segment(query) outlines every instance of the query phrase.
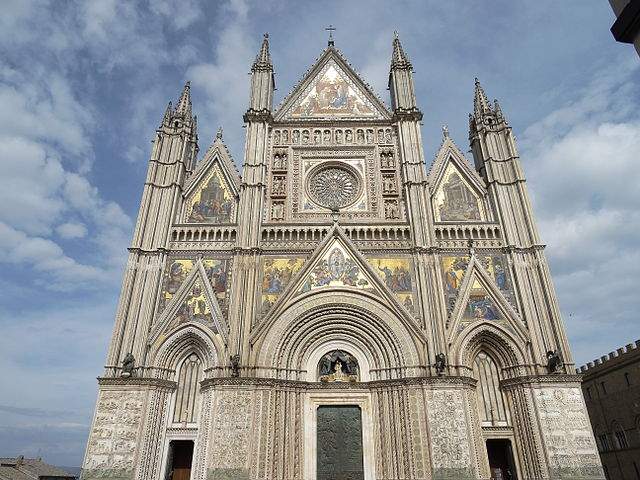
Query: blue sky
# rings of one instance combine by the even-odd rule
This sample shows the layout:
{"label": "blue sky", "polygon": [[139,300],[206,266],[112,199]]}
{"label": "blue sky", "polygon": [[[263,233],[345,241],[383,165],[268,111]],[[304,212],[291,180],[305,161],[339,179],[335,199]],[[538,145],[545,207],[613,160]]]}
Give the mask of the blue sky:
{"label": "blue sky", "polygon": [[168,101],[176,99],[185,81],[191,79],[194,109],[199,118],[200,148],[204,152],[221,124],[235,161],[240,164],[243,147],[242,113],[247,109],[250,65],[267,30],[276,71],[276,104],[285,96],[326,45],[325,25],[336,25],[335,44],[388,104],[386,87],[393,31],[397,30],[414,65],[417,96],[425,116],[423,130],[427,159],[430,163],[440,143],[441,125],[446,122],[457,145],[467,151],[467,115],[472,106],[474,76],[479,77],[490,98],[497,97],[515,132],[576,362],[581,364],[640,337],[637,325],[640,299],[634,282],[640,272],[640,104],[639,99],[640,61],[631,46],[615,43],[609,31],[614,18],[606,0],[538,0],[534,2],[491,1],[298,2],[278,0],[201,2],[193,0],[63,2],[16,0],[4,2],[0,25],[0,149],[2,187],[0,191],[0,367],[0,455],[39,455],[58,465],[80,465],[95,401],[96,385],[110,337],[123,267],[146,171],[151,139]]}

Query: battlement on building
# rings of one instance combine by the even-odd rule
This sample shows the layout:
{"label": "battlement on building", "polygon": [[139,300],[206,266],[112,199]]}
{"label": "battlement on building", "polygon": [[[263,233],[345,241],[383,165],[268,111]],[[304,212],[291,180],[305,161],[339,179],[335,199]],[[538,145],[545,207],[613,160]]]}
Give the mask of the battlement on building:
{"label": "battlement on building", "polygon": [[640,340],[636,340],[635,343],[631,343],[619,348],[618,349],[600,357],[576,369],[576,373],[581,374],[590,374],[601,371],[608,368],[617,366],[633,358],[640,356]]}

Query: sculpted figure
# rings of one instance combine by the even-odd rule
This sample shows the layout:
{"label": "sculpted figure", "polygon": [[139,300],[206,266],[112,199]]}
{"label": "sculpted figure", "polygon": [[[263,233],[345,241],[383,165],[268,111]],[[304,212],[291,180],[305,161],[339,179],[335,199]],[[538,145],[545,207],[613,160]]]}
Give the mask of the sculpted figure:
{"label": "sculpted figure", "polygon": [[351,130],[346,130],[345,133],[345,137],[346,143],[352,143],[353,137],[353,135]]}
{"label": "sculpted figure", "polygon": [[560,367],[562,366],[562,362],[559,354],[556,349],[553,351],[548,351],[546,355],[547,359],[547,367],[548,373],[559,373]]}
{"label": "sculpted figure", "polygon": [[128,377],[132,376],[135,365],[135,359],[131,352],[128,352],[125,357],[122,364],[122,368],[121,377]]}
{"label": "sculpted figure", "polygon": [[230,356],[231,370],[231,376],[234,377],[239,377],[240,375],[240,356],[238,355],[232,355],[234,356]]}
{"label": "sculpted figure", "polygon": [[444,372],[446,367],[446,357],[444,353],[438,353],[436,356],[435,367],[436,373],[439,375],[443,375]]}

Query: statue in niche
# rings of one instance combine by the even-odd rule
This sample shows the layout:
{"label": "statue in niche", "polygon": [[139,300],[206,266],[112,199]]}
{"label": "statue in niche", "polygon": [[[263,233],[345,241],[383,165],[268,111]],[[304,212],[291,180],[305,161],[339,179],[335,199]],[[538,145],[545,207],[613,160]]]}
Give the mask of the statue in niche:
{"label": "statue in niche", "polygon": [[384,176],[383,179],[383,192],[388,193],[395,193],[396,191],[396,184],[395,180],[393,176]]}
{"label": "statue in niche", "polygon": [[274,144],[278,145],[279,143],[280,145],[280,131],[276,131],[274,135]]}
{"label": "statue in niche", "polygon": [[298,130],[294,130],[292,134],[292,143],[294,144],[298,144],[300,140],[300,131]]}
{"label": "statue in niche", "polygon": [[274,169],[278,170],[283,168],[283,164],[281,155],[278,153],[277,152],[274,156],[274,160],[273,163]]}
{"label": "statue in niche", "polygon": [[314,131],[313,140],[315,144],[320,144],[321,142],[321,134],[320,130],[316,130]]}
{"label": "statue in niche", "polygon": [[284,218],[284,204],[281,202],[274,202],[272,208],[272,219],[275,220],[283,220]]}
{"label": "statue in niche", "polygon": [[331,142],[331,131],[329,130],[325,130],[323,134],[323,143],[328,144]]}
{"label": "statue in niche", "polygon": [[324,355],[320,361],[318,367],[319,378],[321,382],[327,383],[334,382],[355,382],[359,381],[359,368],[357,360],[350,354],[341,350],[335,350]]}
{"label": "statue in niche", "polygon": [[560,367],[562,366],[562,362],[559,353],[555,350],[551,351],[551,350],[546,353],[547,361],[547,369],[550,374],[556,373],[560,373]]}
{"label": "statue in niche", "polygon": [[335,135],[337,144],[342,144],[343,142],[343,134],[342,130],[336,130]]}
{"label": "statue in niche", "polygon": [[399,210],[398,206],[397,201],[393,200],[389,201],[385,201],[384,208],[385,218],[390,219],[394,219],[399,218]]}
{"label": "statue in niche", "polygon": [[373,130],[368,129],[366,132],[366,140],[368,144],[370,144],[374,142],[373,135]]}
{"label": "statue in niche", "polygon": [[280,177],[276,176],[273,181],[272,194],[277,195],[284,195],[286,192],[286,186],[285,177]]}
{"label": "statue in niche", "polygon": [[232,355],[234,356],[230,356],[231,372],[231,377],[239,377],[240,375],[240,356],[238,355]]}
{"label": "statue in niche", "polygon": [[364,143],[365,138],[364,137],[364,131],[360,129],[358,130],[357,131],[357,143]]}
{"label": "statue in niche", "polygon": [[392,136],[391,131],[390,129],[386,129],[385,132],[385,139],[386,143],[391,144],[392,142]]}
{"label": "statue in niche", "polygon": [[442,376],[446,368],[446,357],[444,353],[439,353],[436,355],[435,362],[435,368],[437,375]]}
{"label": "statue in niche", "polygon": [[309,131],[307,130],[303,130],[302,135],[302,144],[308,144],[309,142],[310,137],[309,136]]}
{"label": "statue in niche", "polygon": [[135,359],[132,353],[128,352],[122,362],[122,368],[121,377],[130,377],[133,375],[133,371],[135,366]]}
{"label": "statue in niche", "polygon": [[377,133],[377,135],[378,143],[384,143],[384,131],[383,129],[379,129]]}
{"label": "statue in niche", "polygon": [[353,139],[353,134],[351,130],[346,130],[345,133],[345,139],[346,143],[352,143]]}
{"label": "statue in niche", "polygon": [[282,133],[282,139],[284,144],[288,144],[289,142],[289,131],[287,130],[283,130]]}

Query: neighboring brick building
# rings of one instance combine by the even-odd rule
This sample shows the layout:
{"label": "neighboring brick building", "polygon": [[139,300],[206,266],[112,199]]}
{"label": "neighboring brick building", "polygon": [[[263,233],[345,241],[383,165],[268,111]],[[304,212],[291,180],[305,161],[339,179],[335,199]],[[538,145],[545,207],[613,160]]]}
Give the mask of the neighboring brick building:
{"label": "neighboring brick building", "polygon": [[630,344],[581,367],[577,372],[584,375],[582,385],[585,400],[607,478],[613,480],[640,480],[640,339],[634,344]]}

